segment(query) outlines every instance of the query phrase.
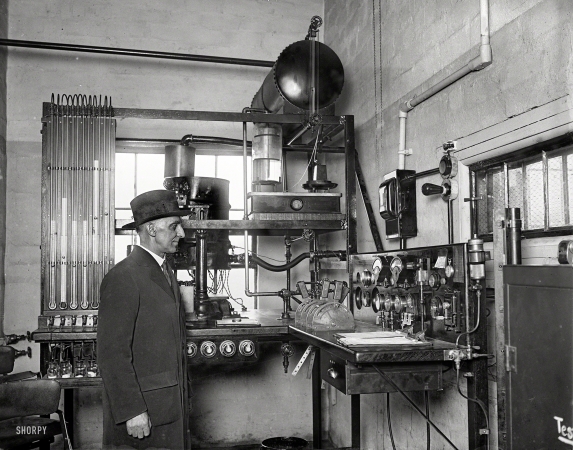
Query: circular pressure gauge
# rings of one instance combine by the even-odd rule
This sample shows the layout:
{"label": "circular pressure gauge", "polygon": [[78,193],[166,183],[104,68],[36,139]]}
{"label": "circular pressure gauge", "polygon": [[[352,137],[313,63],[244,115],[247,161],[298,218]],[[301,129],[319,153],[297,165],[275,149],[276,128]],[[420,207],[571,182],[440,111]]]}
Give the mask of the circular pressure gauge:
{"label": "circular pressure gauge", "polygon": [[428,284],[433,288],[439,287],[440,283],[440,278],[439,274],[435,272],[431,272],[428,278]]}
{"label": "circular pressure gauge", "polygon": [[361,309],[363,305],[363,297],[362,290],[361,288],[357,288],[355,291],[355,304],[357,309]]}
{"label": "circular pressure gauge", "polygon": [[392,309],[393,304],[391,296],[389,294],[385,294],[384,299],[384,309],[388,312],[390,312]]}
{"label": "circular pressure gauge", "polygon": [[370,292],[366,291],[364,292],[363,293],[363,306],[366,307],[370,307],[371,305],[371,296]]}
{"label": "circular pressure gauge", "polygon": [[414,306],[414,299],[412,295],[408,293],[405,298],[405,303],[407,308],[413,308]]}
{"label": "circular pressure gauge", "polygon": [[452,265],[447,265],[445,268],[445,274],[447,278],[451,278],[453,276],[455,271]]}
{"label": "circular pressure gauge", "polygon": [[376,313],[380,311],[382,306],[382,299],[380,294],[378,290],[374,289],[372,292],[372,304],[371,306],[373,311]]}
{"label": "circular pressure gauge", "polygon": [[402,311],[402,309],[405,305],[405,301],[403,298],[398,295],[397,294],[394,298],[394,310],[398,313]]}
{"label": "circular pressure gauge", "polygon": [[402,260],[398,257],[394,257],[391,262],[390,265],[390,269],[392,274],[391,281],[392,285],[396,285],[400,274],[403,269],[403,264]]}
{"label": "circular pressure gauge", "polygon": [[298,198],[295,198],[291,200],[290,205],[291,209],[292,209],[295,211],[299,211],[303,208],[304,204],[302,199]]}
{"label": "circular pressure gauge", "polygon": [[361,281],[362,279],[363,284],[367,287],[371,285],[373,280],[372,275],[372,274],[369,270],[365,269],[362,274]]}

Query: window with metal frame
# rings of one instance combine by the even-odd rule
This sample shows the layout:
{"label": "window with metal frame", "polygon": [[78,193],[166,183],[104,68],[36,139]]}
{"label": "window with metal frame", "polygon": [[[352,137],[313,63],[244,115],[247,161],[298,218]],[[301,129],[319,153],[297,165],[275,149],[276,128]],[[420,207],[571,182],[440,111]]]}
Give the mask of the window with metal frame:
{"label": "window with metal frame", "polygon": [[485,238],[492,236],[494,223],[494,210],[506,208],[520,208],[524,236],[535,236],[569,234],[573,231],[573,145],[562,146],[558,148],[552,145],[524,151],[501,160],[483,163],[470,167],[473,173],[474,187],[477,198],[475,226],[480,237]]}
{"label": "window with metal frame", "polygon": [[[157,189],[163,189],[165,154],[156,150],[150,151],[149,146],[142,145],[141,148],[131,145],[127,151],[125,146],[119,146],[124,151],[116,151],[115,166],[116,170],[115,183],[115,219],[132,219],[130,201],[136,196],[147,191]],[[244,213],[243,186],[243,170],[236,170],[243,165],[242,156],[228,153],[222,154],[207,154],[203,151],[195,156],[195,176],[223,178],[230,181],[229,201],[231,205],[229,216],[230,220],[242,220]],[[227,288],[229,296],[244,292],[244,270],[232,270],[218,273],[217,278],[218,288],[223,289]],[[137,235],[115,235],[115,264],[127,256],[127,246],[137,243]],[[229,239],[232,246],[238,249],[237,253],[242,253],[244,242],[242,235],[230,235]],[[254,308],[254,302],[252,298],[243,299],[238,298],[238,304],[244,303],[247,308]],[[249,155],[248,160],[247,185],[250,186],[250,170],[251,164]],[[179,279],[185,281],[189,278],[185,273],[179,273]],[[252,282],[254,286],[254,269],[250,269]],[[210,289],[213,282],[214,274],[210,272]],[[251,239],[250,248],[254,245]],[[156,147],[161,149],[161,144]]]}

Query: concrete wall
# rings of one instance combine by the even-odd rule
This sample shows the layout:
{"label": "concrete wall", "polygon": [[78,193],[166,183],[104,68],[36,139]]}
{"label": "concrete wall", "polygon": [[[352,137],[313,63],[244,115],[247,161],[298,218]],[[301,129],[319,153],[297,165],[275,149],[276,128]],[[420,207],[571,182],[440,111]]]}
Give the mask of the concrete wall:
{"label": "concrete wall", "polygon": [[[4,321],[4,303],[5,291],[4,262],[6,243],[6,118],[6,82],[7,60],[7,49],[4,47],[0,49],[0,331],[0,339],[2,336]],[[0,37],[6,38],[8,33],[8,5],[5,1],[0,4]]]}
{"label": "concrete wall", "polygon": [[[37,317],[40,313],[40,237],[41,121],[42,103],[50,101],[51,94],[78,94],[111,96],[114,107],[230,111],[236,112],[248,105],[270,68],[262,68],[15,48],[8,51],[7,96],[3,90],[5,64],[0,56],[0,164],[5,135],[8,162],[7,189],[6,312],[5,325],[6,333],[23,333],[37,329]],[[311,16],[323,14],[323,0],[238,0],[231,2],[223,0],[157,0],[110,2],[99,0],[84,2],[65,0],[12,2],[6,17],[6,1],[0,3],[0,33],[5,30],[8,16],[8,37],[14,39],[246,58],[274,61],[287,45],[305,37]],[[307,437],[311,431],[310,405],[300,400],[293,392],[306,392],[310,386],[306,378],[287,376],[279,383],[270,383],[265,389],[255,390],[251,379],[239,378],[227,384],[205,382],[197,393],[195,414],[197,427],[209,426],[213,431],[209,434],[195,434],[199,440],[223,443],[232,439],[255,442],[271,436],[290,434],[293,429]],[[187,133],[241,137],[241,125],[123,120],[117,124],[117,137],[178,139]],[[80,408],[77,426],[80,446],[97,448],[101,433],[101,412],[98,394],[88,390],[75,398]],[[269,416],[263,408],[251,412],[248,431],[238,438],[215,424],[231,415],[244,420],[242,402],[268,403],[271,391],[277,399],[294,398],[293,402],[284,401],[278,416]],[[17,359],[15,371],[39,370],[39,345],[32,344],[34,357]],[[208,398],[219,405],[226,399],[234,398],[228,409],[218,408],[215,412],[202,410],[209,404],[201,399]],[[268,365],[261,373],[273,377]],[[282,375],[282,363],[273,367]],[[15,347],[24,348],[30,344],[22,342]]]}
{"label": "concrete wall", "polygon": [[[422,92],[463,66],[478,54],[480,26],[479,1],[411,0],[402,1],[348,2],[341,0],[326,0],[325,5],[325,43],[332,47],[342,59],[346,75],[345,91],[337,105],[337,114],[355,114],[357,146],[370,197],[375,199],[383,175],[397,168],[399,132],[398,118],[399,104]],[[408,114],[406,148],[413,149],[413,155],[406,158],[406,168],[421,171],[436,168],[441,154],[437,150],[443,142],[465,136],[573,92],[573,38],[570,26],[573,8],[568,0],[490,0],[490,25],[494,64],[480,72],[472,73],[415,108]],[[418,237],[408,240],[408,247],[447,244],[447,206],[441,199],[418,195]],[[466,449],[465,402],[453,389],[431,394],[431,415],[455,444]],[[397,448],[426,449],[425,424],[416,412],[392,394],[392,423]],[[364,449],[391,449],[386,420],[385,396],[363,396],[362,417],[362,440]],[[349,401],[339,394],[329,400],[330,436],[338,445],[349,445]],[[359,202],[358,221],[359,252],[375,251],[364,211]],[[437,434],[432,433],[432,449],[449,448]],[[441,183],[438,175],[418,180],[417,193],[424,182]],[[384,241],[385,250],[399,248],[397,241]],[[455,213],[457,242],[459,222],[469,220]],[[384,236],[384,221],[377,216],[377,225]],[[492,443],[496,438],[495,422],[492,421]],[[553,246],[539,246],[549,252],[556,251]],[[545,260],[554,254],[538,255],[538,260]],[[454,203],[454,211],[458,212],[459,200]],[[495,418],[495,409],[491,408],[490,417]]]}

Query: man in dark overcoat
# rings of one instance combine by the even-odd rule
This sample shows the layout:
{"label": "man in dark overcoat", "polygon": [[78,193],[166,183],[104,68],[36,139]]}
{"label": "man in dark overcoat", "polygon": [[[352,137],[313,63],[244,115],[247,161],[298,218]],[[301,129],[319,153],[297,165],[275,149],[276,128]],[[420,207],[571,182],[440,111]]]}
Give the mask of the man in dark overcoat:
{"label": "man in dark overcoat", "polygon": [[167,190],[157,190],[144,193],[133,199],[131,203],[135,226],[140,239],[140,245],[134,247],[130,255],[111,269],[102,281],[97,336],[98,363],[103,381],[103,448],[165,449],[181,450],[189,448],[187,380],[185,349],[185,315],[175,274],[165,261],[165,255],[176,251],[180,238],[185,237],[180,218],[190,212],[179,209],[175,193]]}

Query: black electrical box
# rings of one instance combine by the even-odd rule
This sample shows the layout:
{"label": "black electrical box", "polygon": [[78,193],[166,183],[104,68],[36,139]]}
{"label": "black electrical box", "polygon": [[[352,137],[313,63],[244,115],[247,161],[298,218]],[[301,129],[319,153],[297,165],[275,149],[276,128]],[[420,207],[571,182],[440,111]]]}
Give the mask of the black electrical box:
{"label": "black electrical box", "polygon": [[386,221],[386,234],[388,239],[399,238],[406,238],[415,237],[417,233],[416,200],[416,186],[415,171],[411,170],[397,170],[386,175],[379,188],[379,210],[381,217]]}

